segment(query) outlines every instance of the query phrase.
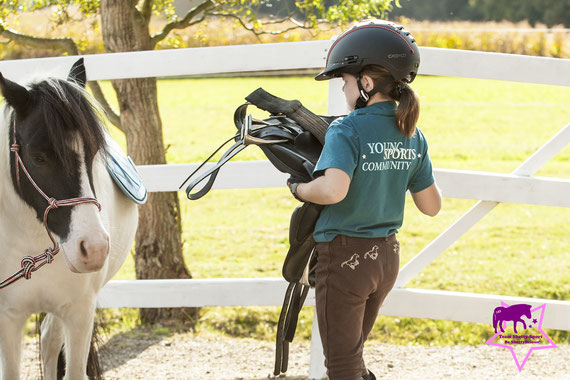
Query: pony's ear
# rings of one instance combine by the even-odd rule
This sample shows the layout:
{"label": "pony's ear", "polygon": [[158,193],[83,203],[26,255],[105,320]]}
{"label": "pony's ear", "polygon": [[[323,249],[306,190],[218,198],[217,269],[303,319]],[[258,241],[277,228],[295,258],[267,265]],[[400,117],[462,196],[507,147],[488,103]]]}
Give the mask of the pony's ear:
{"label": "pony's ear", "polygon": [[27,107],[30,99],[30,95],[27,89],[22,86],[3,77],[0,72],[0,90],[5,99],[8,104],[14,108],[17,114],[22,115],[26,114]]}
{"label": "pony's ear", "polygon": [[84,65],[84,58],[81,58],[73,64],[69,73],[68,77],[68,81],[74,82],[84,88],[87,82],[85,66]]}

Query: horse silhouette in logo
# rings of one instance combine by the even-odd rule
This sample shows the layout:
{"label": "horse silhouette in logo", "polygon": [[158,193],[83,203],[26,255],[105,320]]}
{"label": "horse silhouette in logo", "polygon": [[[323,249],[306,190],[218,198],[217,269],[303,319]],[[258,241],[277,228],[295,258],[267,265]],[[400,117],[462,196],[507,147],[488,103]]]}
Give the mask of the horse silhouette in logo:
{"label": "horse silhouette in logo", "polygon": [[379,247],[376,245],[372,247],[372,249],[365,253],[364,256],[365,259],[369,258],[373,260],[376,260],[378,256],[378,251]]}
{"label": "horse silhouette in logo", "polygon": [[352,256],[350,259],[342,263],[341,264],[341,268],[345,266],[345,265],[349,267],[350,267],[350,269],[354,270],[359,264],[358,258],[361,256],[355,253]]}
{"label": "horse silhouette in logo", "polygon": [[513,321],[514,331],[517,334],[517,330],[516,328],[517,322],[521,322],[526,330],[526,324],[522,318],[523,315],[530,320],[531,316],[531,305],[525,304],[517,304],[507,307],[498,307],[494,309],[493,318],[493,324],[496,334],[497,332],[497,324],[502,332],[506,332],[503,328],[503,321]]}

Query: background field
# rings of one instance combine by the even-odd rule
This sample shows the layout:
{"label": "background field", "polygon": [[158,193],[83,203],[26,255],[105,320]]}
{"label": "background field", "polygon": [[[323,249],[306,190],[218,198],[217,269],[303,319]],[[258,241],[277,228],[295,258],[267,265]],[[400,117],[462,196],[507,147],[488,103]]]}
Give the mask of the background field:
{"label": "background field", "polygon": [[[419,124],[429,140],[431,157],[436,168],[476,170],[509,173],[560,129],[570,121],[570,88],[481,80],[421,76],[413,83],[421,98],[422,112]],[[569,235],[570,209],[511,204],[501,204],[412,281],[408,287],[568,300],[570,292],[568,274],[570,270]],[[279,277],[283,260],[288,247],[287,234],[289,217],[297,203],[284,188],[269,189],[213,191],[200,201],[188,201],[181,192],[183,218],[185,259],[195,278],[236,277]],[[200,162],[223,141],[234,133],[233,112],[247,94],[259,87],[285,98],[297,98],[316,113],[326,114],[327,84],[315,82],[311,77],[263,77],[166,80],[159,80],[159,94],[169,163]],[[371,338],[397,344],[475,344],[485,342],[490,336],[490,325],[402,318],[380,317]],[[250,336],[262,339],[273,339],[279,308],[204,308],[197,331],[209,330],[236,336]],[[409,201],[404,225],[399,234],[402,246],[401,266],[475,203],[471,200],[445,199],[442,211],[435,219],[420,215]],[[541,176],[570,178],[570,147],[566,148],[536,174]],[[135,309],[107,310],[104,317],[118,331],[128,330],[138,325]],[[300,319],[298,337],[309,338],[313,309],[307,306]],[[251,146],[238,156],[238,160],[265,159],[259,149]],[[134,279],[134,263],[130,258],[115,279]],[[554,342],[568,342],[568,333],[551,331]],[[156,333],[169,333],[170,327],[156,328]],[[108,82],[104,88],[111,94]]]}

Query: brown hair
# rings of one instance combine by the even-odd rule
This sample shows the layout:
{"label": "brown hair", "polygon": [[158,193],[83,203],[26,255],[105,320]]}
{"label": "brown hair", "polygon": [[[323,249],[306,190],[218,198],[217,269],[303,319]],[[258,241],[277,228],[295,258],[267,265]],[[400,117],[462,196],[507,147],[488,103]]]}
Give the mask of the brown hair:
{"label": "brown hair", "polygon": [[[420,111],[419,98],[412,88],[407,83],[400,81],[394,81],[383,86],[380,90],[381,93],[395,100],[398,104],[395,115],[396,124],[401,133],[405,136],[409,138],[414,134]],[[379,85],[392,75],[387,70],[379,65],[368,65],[363,68],[359,75],[367,75],[372,78],[375,87]]]}

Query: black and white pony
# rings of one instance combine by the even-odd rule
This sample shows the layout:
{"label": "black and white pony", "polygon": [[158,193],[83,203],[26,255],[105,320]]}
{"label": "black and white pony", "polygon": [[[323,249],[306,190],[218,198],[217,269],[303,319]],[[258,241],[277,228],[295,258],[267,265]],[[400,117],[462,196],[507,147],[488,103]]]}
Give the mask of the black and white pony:
{"label": "black and white pony", "polygon": [[81,59],[73,66],[67,80],[48,78],[22,86],[0,76],[0,89],[5,99],[0,116],[0,282],[0,379],[7,380],[19,379],[22,329],[30,314],[43,312],[47,314],[41,326],[41,352],[44,374],[47,379],[56,379],[58,357],[63,346],[65,356],[65,379],[85,379],[98,292],[120,268],[132,246],[138,219],[137,205],[127,198],[113,182],[105,167],[106,145],[112,143],[93,104],[89,100],[84,89],[86,78],[84,65]]}

